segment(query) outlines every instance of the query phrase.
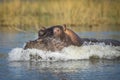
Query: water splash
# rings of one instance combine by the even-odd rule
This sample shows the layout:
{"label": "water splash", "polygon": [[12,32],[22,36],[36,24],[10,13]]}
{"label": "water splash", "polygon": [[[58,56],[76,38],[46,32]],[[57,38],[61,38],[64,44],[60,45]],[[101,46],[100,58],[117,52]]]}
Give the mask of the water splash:
{"label": "water splash", "polygon": [[73,60],[90,59],[92,56],[92,58],[107,59],[114,59],[120,57],[120,46],[114,47],[116,46],[106,45],[103,43],[95,43],[94,45],[84,44],[83,46],[79,47],[75,46],[71,46],[63,48],[61,51],[52,52],[50,51],[46,51],[34,49],[29,49],[25,50],[21,48],[15,48],[8,53],[9,57],[8,56],[8,60],[13,61],[30,61],[28,60],[35,61],[51,61],[66,60]]}

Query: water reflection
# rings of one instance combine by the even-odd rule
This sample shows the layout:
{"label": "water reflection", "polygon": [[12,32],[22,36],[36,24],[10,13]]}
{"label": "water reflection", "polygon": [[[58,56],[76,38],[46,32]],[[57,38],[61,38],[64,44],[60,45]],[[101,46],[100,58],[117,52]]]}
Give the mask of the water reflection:
{"label": "water reflection", "polygon": [[[44,61],[40,62],[10,62],[9,65],[10,68],[9,68],[12,74],[13,75],[18,77],[17,79],[23,79],[23,77],[22,77],[23,75],[25,80],[26,78],[30,80],[33,79],[52,80],[70,80],[71,78],[72,77],[76,77],[72,74],[77,74],[78,72],[85,71],[85,70],[90,68],[91,64],[89,61],[59,61],[55,62],[57,61],[53,62]],[[31,76],[28,75],[33,75]],[[29,76],[28,78],[27,76],[28,76]],[[76,78],[72,78],[74,79]],[[18,76],[19,74],[19,77]]]}
{"label": "water reflection", "polygon": [[54,62],[48,61],[34,62],[11,62],[10,61],[9,66],[14,67],[24,67],[28,69],[29,70],[31,70],[36,69],[40,71],[38,72],[58,72],[56,73],[63,72],[76,72],[82,70],[88,69],[93,65],[97,65],[95,64],[99,63],[99,60],[90,61],[84,60],[79,61],[75,60],[77,61],[52,61]]}
{"label": "water reflection", "polygon": [[[104,80],[109,80],[111,76],[112,77],[114,77],[111,80],[116,77],[117,79],[120,78],[120,77],[116,75],[114,75],[118,73],[120,68],[118,68],[120,61],[101,60],[95,60],[91,61],[87,60],[82,60],[78,61],[61,61],[53,62],[55,61],[51,62],[46,61],[38,62],[10,62],[9,64],[9,68],[11,72],[11,74],[17,77],[16,79],[30,79],[28,80],[35,79],[40,79],[44,80],[42,79],[57,80],[78,80],[76,79],[85,80],[94,80],[96,79],[101,80],[106,79]],[[107,76],[107,77],[105,76],[106,74]],[[28,76],[31,75],[33,76]]]}

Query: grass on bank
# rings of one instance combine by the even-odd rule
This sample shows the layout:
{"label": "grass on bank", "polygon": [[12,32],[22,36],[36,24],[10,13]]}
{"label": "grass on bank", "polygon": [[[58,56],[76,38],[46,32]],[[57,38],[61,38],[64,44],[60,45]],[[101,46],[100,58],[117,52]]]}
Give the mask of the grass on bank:
{"label": "grass on bank", "polygon": [[3,2],[0,2],[0,27],[6,27],[13,28],[21,30],[28,30],[29,28],[32,29],[37,30],[42,26],[47,26],[59,24],[66,24],[69,26],[81,26],[85,25],[92,26],[111,24],[120,24],[120,0],[3,0]]}

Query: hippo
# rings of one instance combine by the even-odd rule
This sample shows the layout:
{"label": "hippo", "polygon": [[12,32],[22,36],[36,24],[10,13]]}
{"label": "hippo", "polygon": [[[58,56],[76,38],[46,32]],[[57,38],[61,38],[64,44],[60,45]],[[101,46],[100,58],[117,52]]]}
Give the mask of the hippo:
{"label": "hippo", "polygon": [[31,49],[34,48],[44,50],[57,51],[63,49],[65,47],[70,46],[68,45],[73,45],[73,44],[70,38],[67,34],[65,34],[62,26],[60,26],[56,25],[58,26],[54,26],[47,28],[42,28],[42,29],[38,31],[38,38],[35,40],[27,42],[24,48],[25,49],[29,49],[27,48]]}
{"label": "hippo", "polygon": [[75,32],[70,29],[67,28],[66,25],[54,25],[56,26],[52,26],[47,28],[44,27],[38,31],[38,38],[35,40],[27,42],[24,48],[25,49],[31,48],[30,49],[34,48],[44,50],[50,51],[48,50],[53,51],[59,51],[63,49],[65,47],[67,47],[71,45],[78,46],[82,46],[85,42],[90,43],[90,41],[92,46],[94,43],[100,43],[104,42],[106,45],[119,46],[120,46],[120,41],[109,39],[99,39],[101,40],[96,39],[80,38]]}

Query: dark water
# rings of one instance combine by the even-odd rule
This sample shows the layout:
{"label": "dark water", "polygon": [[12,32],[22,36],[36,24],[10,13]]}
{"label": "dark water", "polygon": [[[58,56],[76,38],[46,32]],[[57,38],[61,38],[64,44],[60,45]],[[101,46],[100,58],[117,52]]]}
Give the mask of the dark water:
{"label": "dark water", "polygon": [[[24,43],[30,40],[34,40],[36,38],[37,34],[33,33],[8,33],[0,32],[0,80],[119,80],[120,78],[120,61],[118,60],[86,60],[62,61],[49,61],[33,62],[25,61],[21,62],[17,61],[9,61],[8,58],[8,53],[13,49],[17,47],[23,47]],[[82,37],[92,38],[103,39],[113,39],[120,40],[120,32],[80,32],[82,33],[77,33]]]}

